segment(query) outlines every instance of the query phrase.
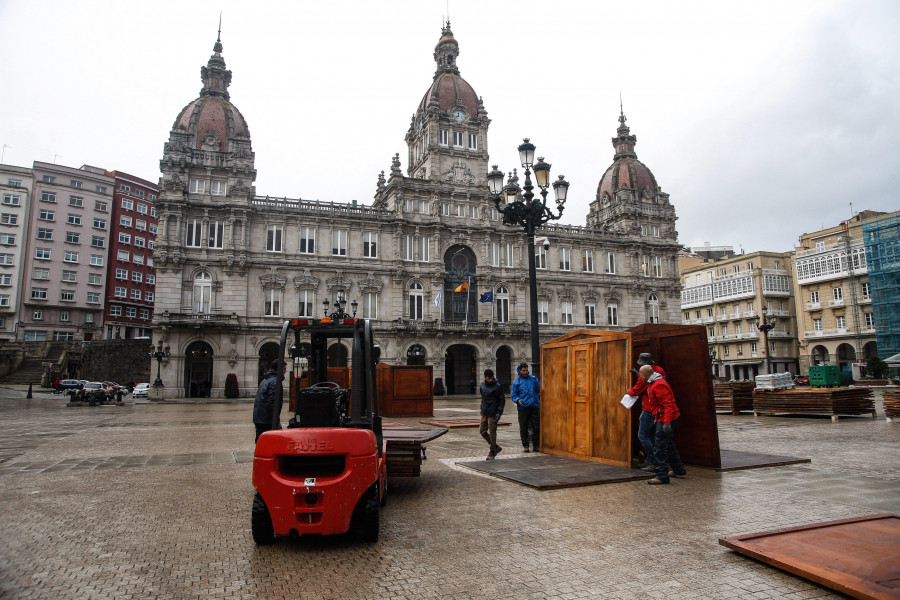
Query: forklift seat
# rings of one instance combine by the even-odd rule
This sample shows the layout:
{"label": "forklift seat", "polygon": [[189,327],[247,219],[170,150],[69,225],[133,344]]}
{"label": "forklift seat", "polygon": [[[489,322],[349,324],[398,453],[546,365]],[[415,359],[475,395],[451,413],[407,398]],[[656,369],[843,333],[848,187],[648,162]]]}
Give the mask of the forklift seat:
{"label": "forklift seat", "polygon": [[311,387],[299,390],[297,401],[297,422],[299,427],[341,427],[341,422],[339,407],[340,399],[344,391],[339,388],[319,387]]}

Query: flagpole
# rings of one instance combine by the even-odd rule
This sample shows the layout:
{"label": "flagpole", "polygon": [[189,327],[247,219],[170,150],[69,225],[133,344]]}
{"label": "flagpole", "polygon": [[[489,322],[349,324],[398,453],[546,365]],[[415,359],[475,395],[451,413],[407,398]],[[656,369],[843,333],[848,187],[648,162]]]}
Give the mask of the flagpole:
{"label": "flagpole", "polygon": [[468,319],[469,305],[471,285],[470,284],[471,276],[467,277],[467,281],[466,294],[467,292],[466,307],[465,320],[464,331],[468,332],[467,331]]}

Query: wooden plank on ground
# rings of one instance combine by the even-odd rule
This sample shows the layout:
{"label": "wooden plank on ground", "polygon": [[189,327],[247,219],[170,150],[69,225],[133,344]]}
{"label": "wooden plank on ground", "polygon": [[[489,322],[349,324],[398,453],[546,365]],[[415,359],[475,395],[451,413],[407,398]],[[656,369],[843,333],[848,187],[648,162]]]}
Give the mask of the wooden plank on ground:
{"label": "wooden plank on ground", "polygon": [[735,551],[853,597],[865,600],[900,600],[900,516],[887,513],[721,538],[718,543]]}
{"label": "wooden plank on ground", "polygon": [[584,460],[544,454],[537,454],[530,457],[457,462],[458,465],[542,490],[553,489],[648,479],[654,475],[640,470]]}

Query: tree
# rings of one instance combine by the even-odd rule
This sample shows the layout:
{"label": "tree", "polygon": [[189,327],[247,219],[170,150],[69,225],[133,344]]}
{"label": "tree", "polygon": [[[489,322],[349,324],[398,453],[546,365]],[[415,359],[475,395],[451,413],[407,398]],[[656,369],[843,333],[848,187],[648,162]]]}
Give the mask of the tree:
{"label": "tree", "polygon": [[883,360],[876,356],[867,359],[867,364],[866,371],[868,375],[875,379],[885,379],[888,373],[888,366]]}
{"label": "tree", "polygon": [[239,390],[238,381],[235,373],[229,373],[226,377],[224,394],[228,398],[237,398],[239,395]]}

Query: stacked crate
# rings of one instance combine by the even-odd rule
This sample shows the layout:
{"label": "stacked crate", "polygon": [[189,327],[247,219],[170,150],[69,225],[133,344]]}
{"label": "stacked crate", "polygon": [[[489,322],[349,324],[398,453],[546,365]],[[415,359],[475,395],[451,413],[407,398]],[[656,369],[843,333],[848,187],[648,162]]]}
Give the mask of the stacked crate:
{"label": "stacked crate", "polygon": [[753,392],[755,384],[748,382],[722,382],[714,384],[714,389],[715,407],[717,412],[729,411],[734,415],[738,415],[742,411],[748,411],[753,409]]}

